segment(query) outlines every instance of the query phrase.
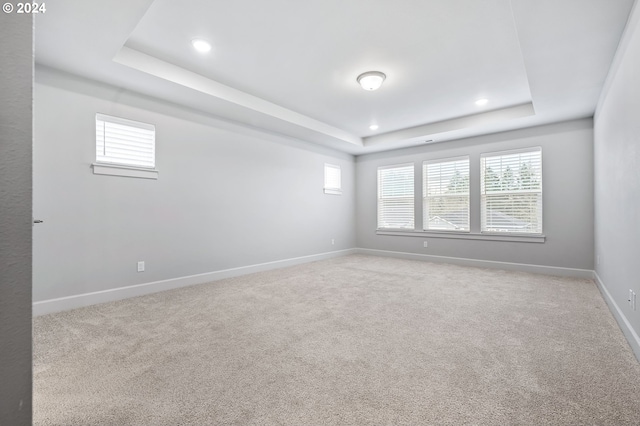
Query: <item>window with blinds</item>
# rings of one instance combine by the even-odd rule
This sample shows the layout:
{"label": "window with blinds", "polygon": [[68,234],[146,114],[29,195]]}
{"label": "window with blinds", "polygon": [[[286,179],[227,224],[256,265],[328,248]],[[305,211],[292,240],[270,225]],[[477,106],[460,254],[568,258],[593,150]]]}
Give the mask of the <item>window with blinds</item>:
{"label": "window with blinds", "polygon": [[524,150],[482,154],[481,159],[481,232],[500,232],[542,234],[542,171],[541,148],[537,147]]}
{"label": "window with blinds", "polygon": [[341,170],[340,166],[331,164],[325,163],[324,168],[324,193],[330,194],[334,194],[338,195],[342,193],[341,186]]}
{"label": "window with blinds", "polygon": [[459,231],[469,232],[469,157],[451,159],[428,161],[423,162],[423,230]]}
{"label": "window with blinds", "polygon": [[405,164],[378,168],[378,229],[414,229],[414,164]]}
{"label": "window with blinds", "polygon": [[96,114],[96,162],[152,169],[155,167],[155,126],[148,124],[101,114]]}

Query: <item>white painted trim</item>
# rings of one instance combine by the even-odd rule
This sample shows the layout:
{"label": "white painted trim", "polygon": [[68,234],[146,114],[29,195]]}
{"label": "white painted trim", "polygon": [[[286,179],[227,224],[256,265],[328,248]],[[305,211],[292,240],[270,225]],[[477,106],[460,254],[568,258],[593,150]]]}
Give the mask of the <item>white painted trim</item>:
{"label": "white painted trim", "polygon": [[233,88],[155,57],[125,46],[112,58],[115,62],[168,81],[226,101],[304,128],[312,130],[359,147],[363,146],[362,138],[349,132],[265,100]]}
{"label": "white painted trim", "polygon": [[531,116],[535,115],[535,110],[532,101],[518,105],[441,121],[432,123],[425,124],[364,138],[364,146],[369,147],[385,143],[397,143],[403,141],[418,141],[426,139],[431,143],[434,142],[432,135],[441,136],[446,133],[473,127],[482,126],[518,118]]}
{"label": "white painted trim", "polygon": [[263,263],[177,278],[100,291],[36,302],[33,303],[33,316],[39,316],[62,311],[144,295],[243,275],[276,269],[305,263],[354,254],[360,254],[455,264],[463,266],[481,267],[537,273],[551,275],[594,279],[595,282],[638,360],[640,362],[640,338],[609,292],[596,272],[591,270],[514,263],[429,255],[381,250],[358,248],[354,248]]}
{"label": "white painted trim", "polygon": [[604,299],[617,322],[636,357],[640,363],[640,338],[609,292],[596,272],[592,270],[536,265],[473,259],[428,255],[371,249],[357,248],[355,250],[357,254],[362,254],[393,257],[411,260],[418,260],[454,264],[466,266],[490,268],[519,271],[549,275],[562,276],[593,279],[602,294]]}
{"label": "white painted trim", "polygon": [[342,194],[342,191],[340,189],[328,188],[324,188],[324,192],[325,194],[340,195]]}
{"label": "white painted trim", "polygon": [[410,230],[410,231],[377,229],[376,235],[399,236],[430,238],[463,239],[472,240],[502,241],[513,242],[540,243],[545,243],[545,235],[536,234],[532,235],[518,234],[514,234],[508,233],[508,235],[503,234],[481,233],[475,233],[460,231],[436,231],[432,230],[426,231],[420,231]]}
{"label": "white painted trim", "polygon": [[354,254],[356,249],[347,249],[287,259],[240,267],[182,277],[93,292],[36,302],[33,303],[33,316],[38,316],[97,304],[120,300],[183,287],[259,272],[271,270],[305,263]]}
{"label": "white painted trim", "polygon": [[607,304],[633,351],[638,361],[640,362],[640,338],[618,305],[613,298],[600,278],[596,271],[593,271],[594,280]]}
{"label": "white painted trim", "polygon": [[150,169],[125,166],[111,164],[97,163],[93,163],[92,166],[94,175],[106,175],[149,179],[158,180],[158,171],[155,169]]}
{"label": "white painted trim", "polygon": [[381,256],[385,256],[413,260],[419,260],[440,263],[447,263],[465,266],[488,268],[518,271],[558,276],[563,276],[593,279],[593,271],[591,270],[549,266],[506,262],[495,261],[441,256],[418,254],[414,253],[358,248],[355,253]]}

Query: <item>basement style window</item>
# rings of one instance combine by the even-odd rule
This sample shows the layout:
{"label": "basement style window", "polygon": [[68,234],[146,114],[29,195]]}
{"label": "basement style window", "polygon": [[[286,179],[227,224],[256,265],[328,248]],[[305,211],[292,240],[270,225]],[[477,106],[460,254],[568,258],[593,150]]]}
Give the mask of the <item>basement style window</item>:
{"label": "basement style window", "polygon": [[157,179],[157,171],[155,167],[155,126],[150,124],[102,114],[96,114],[96,161],[93,165],[94,174],[102,174],[153,179]]}
{"label": "basement style window", "polygon": [[423,229],[427,230],[468,232],[470,228],[469,223],[469,156],[451,159],[426,161],[423,164]]}
{"label": "basement style window", "polygon": [[382,167],[379,167],[377,172],[378,196],[378,200],[377,225],[378,229],[414,229],[414,163]]}
{"label": "basement style window", "polygon": [[509,233],[542,234],[542,168],[541,147],[522,150],[482,154],[481,159],[481,231],[489,233]]}
{"label": "basement style window", "polygon": [[324,194],[333,194],[338,195],[342,194],[341,185],[341,170],[340,166],[326,163],[324,165]]}

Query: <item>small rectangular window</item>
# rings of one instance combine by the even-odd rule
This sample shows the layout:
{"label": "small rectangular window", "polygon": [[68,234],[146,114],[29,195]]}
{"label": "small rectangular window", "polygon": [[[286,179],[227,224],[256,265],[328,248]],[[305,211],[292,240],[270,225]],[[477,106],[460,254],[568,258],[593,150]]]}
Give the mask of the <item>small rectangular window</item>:
{"label": "small rectangular window", "polygon": [[378,229],[414,229],[414,164],[408,164],[384,167],[378,168],[378,219],[377,223]]}
{"label": "small rectangular window", "polygon": [[423,162],[423,230],[460,231],[469,232],[469,157],[453,159],[428,161]]}
{"label": "small rectangular window", "polygon": [[340,166],[336,165],[325,163],[324,168],[324,193],[329,194],[334,194],[338,195],[342,194],[341,185],[341,170]]}
{"label": "small rectangular window", "polygon": [[481,232],[500,232],[542,234],[542,169],[541,148],[537,147],[523,150],[483,154],[481,156]]}
{"label": "small rectangular window", "polygon": [[155,165],[155,125],[148,124],[102,114],[96,114],[96,163],[111,164],[140,168],[153,169]]}

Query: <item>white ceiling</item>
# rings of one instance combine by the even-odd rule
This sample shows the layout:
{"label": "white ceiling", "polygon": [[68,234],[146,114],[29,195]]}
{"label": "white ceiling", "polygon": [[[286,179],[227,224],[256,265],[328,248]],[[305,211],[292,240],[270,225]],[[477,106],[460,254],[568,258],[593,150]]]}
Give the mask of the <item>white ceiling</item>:
{"label": "white ceiling", "polygon": [[[399,148],[433,140],[437,142],[572,119],[591,117],[634,0],[324,0],[320,1],[272,0],[189,0],[134,0],[111,2],[89,2],[81,0],[58,0],[42,15],[36,15],[36,63],[181,104],[210,114],[356,154]],[[360,73],[373,70],[384,72],[388,76],[381,89],[371,92],[362,90],[355,81]],[[205,55],[194,52],[189,41],[199,36],[212,42],[213,50]],[[474,104],[480,98],[490,99],[484,108]],[[376,132],[369,129],[371,123],[380,125]]]}

